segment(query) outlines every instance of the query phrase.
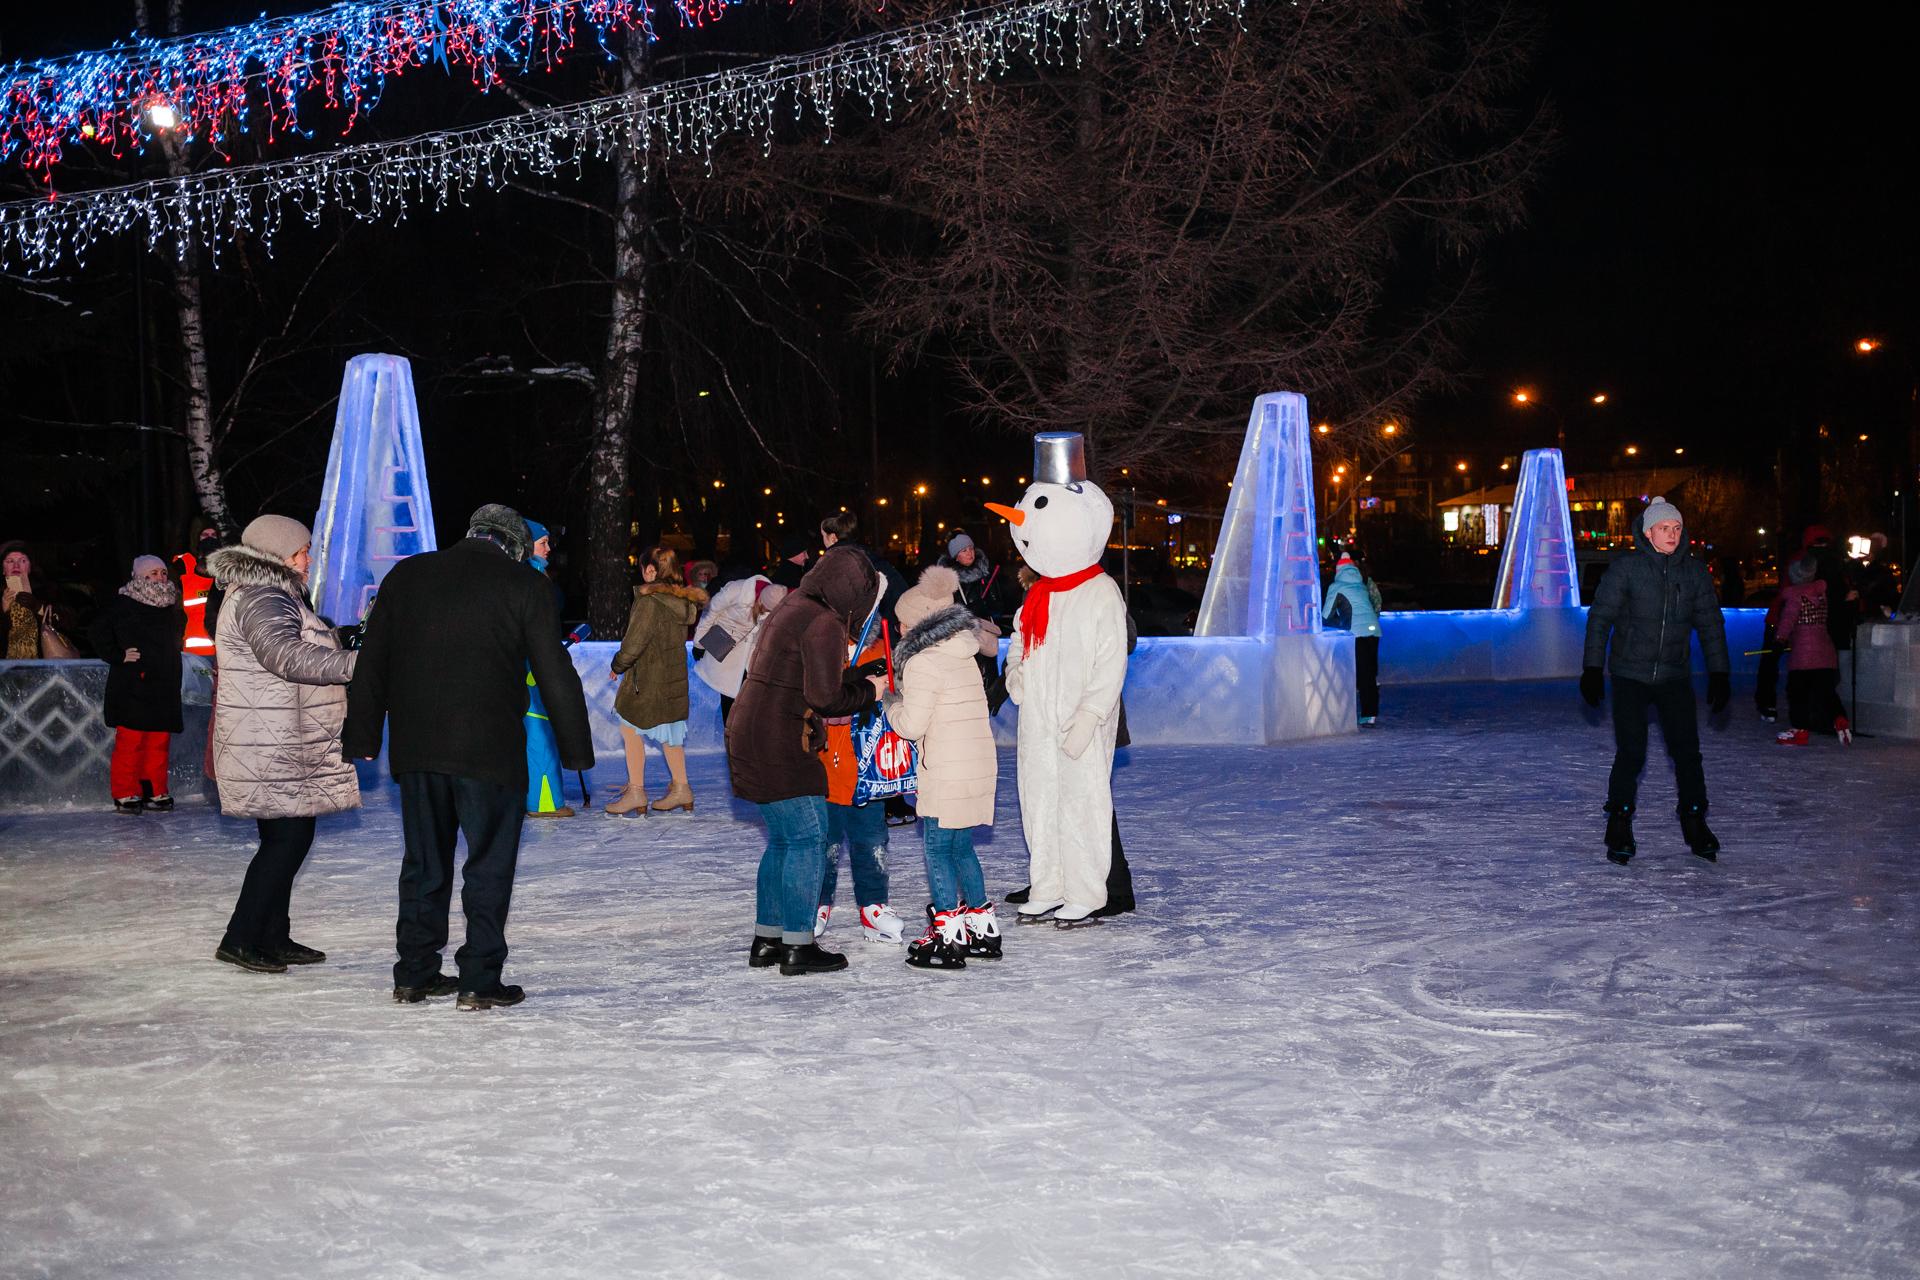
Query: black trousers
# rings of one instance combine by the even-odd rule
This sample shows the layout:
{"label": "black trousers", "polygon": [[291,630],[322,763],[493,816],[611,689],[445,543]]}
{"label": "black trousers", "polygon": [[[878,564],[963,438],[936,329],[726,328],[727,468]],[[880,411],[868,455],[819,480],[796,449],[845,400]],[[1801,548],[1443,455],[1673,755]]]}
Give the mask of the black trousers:
{"label": "black trousers", "polygon": [[311,848],[316,833],[316,818],[310,816],[256,820],[261,844],[249,864],[236,904],[221,943],[227,947],[271,948],[289,942],[289,908],[292,885]]}
{"label": "black trousers", "polygon": [[1107,901],[1104,912],[1115,914],[1134,911],[1136,906],[1133,882],[1129,865],[1125,856],[1116,814],[1112,823],[1112,858],[1107,879]]}
{"label": "black trousers", "polygon": [[1839,674],[1837,668],[1819,668],[1788,672],[1786,686],[1790,723],[1793,728],[1828,733],[1834,730],[1837,719],[1845,716],[1845,708],[1837,693]]}
{"label": "black trousers", "polygon": [[455,956],[462,991],[486,991],[498,984],[508,951],[505,935],[525,808],[523,791],[471,778],[428,772],[409,772],[395,775],[400,788],[405,851],[399,881],[399,910],[395,936],[399,958],[394,967],[395,986],[425,986],[439,973],[441,954],[448,940],[456,838],[464,833],[468,845],[462,884],[462,904],[466,919],[466,940]]}
{"label": "black trousers", "polygon": [[1373,717],[1378,715],[1379,698],[1378,669],[1380,636],[1358,636],[1355,640],[1356,684],[1358,699],[1358,715],[1362,717]]}
{"label": "black trousers", "polygon": [[1707,799],[1695,701],[1691,680],[1684,678],[1652,684],[1616,677],[1613,682],[1612,712],[1617,751],[1609,780],[1608,801],[1610,807],[1630,806],[1635,802],[1639,777],[1646,763],[1649,709],[1658,715],[1668,755],[1674,764],[1679,802],[1683,806],[1706,806]]}
{"label": "black trousers", "polygon": [[1777,645],[1769,642],[1761,652],[1756,676],[1755,697],[1756,706],[1761,713],[1767,715],[1776,714],[1778,675],[1781,658],[1785,651]]}

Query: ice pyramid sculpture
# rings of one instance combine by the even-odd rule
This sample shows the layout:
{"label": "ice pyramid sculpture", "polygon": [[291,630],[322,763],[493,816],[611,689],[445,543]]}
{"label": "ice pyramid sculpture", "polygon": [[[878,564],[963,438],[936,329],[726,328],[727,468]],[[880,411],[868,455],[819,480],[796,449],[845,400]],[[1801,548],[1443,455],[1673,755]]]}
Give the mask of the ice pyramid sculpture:
{"label": "ice pyramid sculpture", "polygon": [[350,359],[344,376],[321,502],[314,524],[312,594],[317,612],[340,625],[362,622],[383,579],[395,562],[437,548],[416,403],[408,360],[393,355],[367,354]]}
{"label": "ice pyramid sculpture", "polygon": [[1255,399],[1194,634],[1198,636],[1243,636],[1267,639],[1280,635],[1318,633],[1321,628],[1321,593],[1312,484],[1311,441],[1306,398],[1298,393],[1267,393]]}
{"label": "ice pyramid sculpture", "polygon": [[1580,603],[1578,575],[1562,456],[1558,448],[1526,451],[1521,462],[1509,529],[1505,540],[1491,607],[1498,609],[1517,609],[1577,607]]}

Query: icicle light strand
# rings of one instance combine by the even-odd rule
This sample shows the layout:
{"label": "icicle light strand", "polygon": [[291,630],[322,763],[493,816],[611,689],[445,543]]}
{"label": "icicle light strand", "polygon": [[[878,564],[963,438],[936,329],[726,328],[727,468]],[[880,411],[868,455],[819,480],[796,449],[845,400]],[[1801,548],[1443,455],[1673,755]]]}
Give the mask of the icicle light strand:
{"label": "icicle light strand", "polygon": [[1112,38],[1138,41],[1156,20],[1189,35],[1220,17],[1238,18],[1245,0],[1042,0],[974,11],[812,52],[571,105],[528,112],[467,129],[340,148],[317,155],[0,206],[0,266],[47,272],[67,260],[84,263],[90,248],[115,236],[142,233],[151,250],[166,242],[181,256],[194,244],[207,245],[217,265],[222,246],[238,235],[257,235],[269,250],[289,220],[317,227],[330,209],[364,222],[401,219],[416,208],[439,210],[462,204],[475,191],[498,189],[515,177],[578,176],[582,164],[627,150],[648,160],[695,155],[710,164],[716,144],[729,135],[757,136],[769,150],[782,112],[792,119],[811,112],[831,136],[841,102],[857,99],[874,118],[884,119],[896,103],[922,95],[950,107],[974,86],[1019,64],[1062,65],[1076,55],[1083,30],[1103,30]]}
{"label": "icicle light strand", "polygon": [[[54,167],[73,147],[95,144],[116,155],[144,150],[153,138],[152,111],[165,109],[182,138],[210,140],[216,146],[255,127],[253,85],[262,86],[265,138],[313,135],[302,119],[302,105],[343,112],[342,134],[379,103],[388,79],[430,64],[463,71],[483,90],[500,82],[502,66],[517,71],[559,65],[578,47],[583,27],[603,55],[613,33],[636,33],[653,40],[652,8],[643,0],[377,0],[180,37],[138,38],[110,49],[0,68],[0,162],[14,159],[51,185]],[[716,18],[737,0],[673,0],[682,23],[698,26]]]}

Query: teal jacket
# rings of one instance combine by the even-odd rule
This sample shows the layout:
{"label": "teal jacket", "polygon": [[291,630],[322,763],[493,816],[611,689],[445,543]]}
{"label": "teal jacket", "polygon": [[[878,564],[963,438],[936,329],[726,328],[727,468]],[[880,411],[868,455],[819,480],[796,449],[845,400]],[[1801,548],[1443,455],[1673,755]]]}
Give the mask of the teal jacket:
{"label": "teal jacket", "polygon": [[1327,591],[1323,619],[1332,619],[1336,601],[1344,595],[1351,611],[1351,632],[1356,636],[1380,636],[1378,600],[1373,588],[1362,576],[1357,566],[1350,563],[1339,568]]}

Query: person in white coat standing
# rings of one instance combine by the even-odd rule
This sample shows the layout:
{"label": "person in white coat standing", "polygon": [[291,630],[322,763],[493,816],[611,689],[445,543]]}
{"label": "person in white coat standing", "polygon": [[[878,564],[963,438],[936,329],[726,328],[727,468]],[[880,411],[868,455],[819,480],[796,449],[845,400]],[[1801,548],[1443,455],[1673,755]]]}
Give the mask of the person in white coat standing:
{"label": "person in white coat standing", "polygon": [[724,726],[743,682],[750,648],[747,642],[760,616],[754,607],[761,593],[772,584],[766,576],[757,574],[727,583],[711,597],[707,609],[695,624],[693,640],[698,654],[692,671],[719,696]]}
{"label": "person in white coat standing", "polygon": [[1127,613],[1119,587],[1099,566],[1113,520],[1112,502],[1086,478],[1082,436],[1075,432],[1036,435],[1034,479],[1016,507],[986,504],[1011,523],[1013,540],[1023,560],[1040,576],[1017,613],[1006,666],[1009,697],[1020,709],[1017,733],[1017,782],[1031,871],[1031,898],[1018,909],[1021,923],[1037,923],[1050,914],[1061,928],[1099,922],[1094,913],[1105,905],[1112,830],[1111,772],[1118,728],[1118,709],[1127,666]]}

